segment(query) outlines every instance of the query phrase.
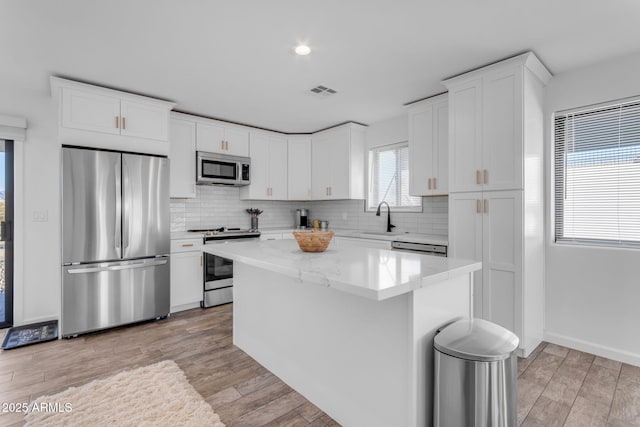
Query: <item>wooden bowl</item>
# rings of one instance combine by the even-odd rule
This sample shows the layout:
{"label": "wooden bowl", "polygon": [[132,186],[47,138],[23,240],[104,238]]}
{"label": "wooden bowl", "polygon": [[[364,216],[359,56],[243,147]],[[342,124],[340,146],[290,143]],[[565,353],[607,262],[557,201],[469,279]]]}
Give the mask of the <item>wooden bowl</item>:
{"label": "wooden bowl", "polygon": [[334,231],[319,231],[314,230],[310,231],[293,231],[293,234],[301,250],[305,252],[324,252],[328,246],[334,234]]}

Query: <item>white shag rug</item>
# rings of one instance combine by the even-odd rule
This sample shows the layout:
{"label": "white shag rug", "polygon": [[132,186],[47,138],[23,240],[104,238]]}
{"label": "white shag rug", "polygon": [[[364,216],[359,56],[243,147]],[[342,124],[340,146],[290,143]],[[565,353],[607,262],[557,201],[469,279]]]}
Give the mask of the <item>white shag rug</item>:
{"label": "white shag rug", "polygon": [[188,382],[184,373],[174,361],[167,360],[155,364],[128,371],[124,371],[107,378],[93,381],[80,387],[72,387],[58,394],[41,397],[29,404],[29,411],[25,418],[26,426],[144,426],[225,427],[219,417]]}

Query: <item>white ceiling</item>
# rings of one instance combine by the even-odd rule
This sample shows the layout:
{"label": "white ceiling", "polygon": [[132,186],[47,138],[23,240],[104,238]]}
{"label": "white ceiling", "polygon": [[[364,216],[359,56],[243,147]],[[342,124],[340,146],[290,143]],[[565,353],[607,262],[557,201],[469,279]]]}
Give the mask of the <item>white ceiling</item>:
{"label": "white ceiling", "polygon": [[[310,132],[350,120],[368,124],[402,114],[405,103],[443,92],[441,79],[532,49],[554,74],[640,50],[640,2],[636,0],[414,0],[327,0],[321,1],[299,0],[0,0],[0,79],[17,87],[48,91],[48,76],[52,74],[175,101],[179,110],[286,132]],[[339,91],[332,98],[317,99],[307,94],[309,89],[321,84]],[[298,40],[307,41],[314,51],[307,57],[294,56],[290,51]]]}

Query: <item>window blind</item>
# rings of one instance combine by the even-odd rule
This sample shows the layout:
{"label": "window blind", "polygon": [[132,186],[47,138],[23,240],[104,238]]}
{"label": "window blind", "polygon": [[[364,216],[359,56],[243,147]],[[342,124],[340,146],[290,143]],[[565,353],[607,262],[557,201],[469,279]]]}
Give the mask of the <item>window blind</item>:
{"label": "window blind", "polygon": [[421,207],[421,197],[409,196],[409,152],[407,143],[399,143],[370,150],[370,169],[369,202],[369,208],[376,208],[380,202],[385,201],[392,207],[398,208],[409,207]]}
{"label": "window blind", "polygon": [[555,168],[555,241],[562,242],[592,243],[619,246],[640,245],[640,99],[636,98],[587,109],[558,113],[554,115]]}

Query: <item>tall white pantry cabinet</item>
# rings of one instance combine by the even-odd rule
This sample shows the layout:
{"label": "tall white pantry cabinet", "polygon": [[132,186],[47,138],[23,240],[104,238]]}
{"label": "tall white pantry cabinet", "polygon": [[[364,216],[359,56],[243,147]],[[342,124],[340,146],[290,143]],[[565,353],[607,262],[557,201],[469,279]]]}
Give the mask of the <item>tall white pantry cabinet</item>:
{"label": "tall white pantry cabinet", "polygon": [[449,256],[483,261],[483,268],[474,277],[474,315],[499,324],[516,333],[520,340],[519,355],[527,357],[542,340],[543,328],[544,233],[543,188],[543,88],[551,78],[551,74],[533,53],[529,52],[444,81],[449,93]]}

